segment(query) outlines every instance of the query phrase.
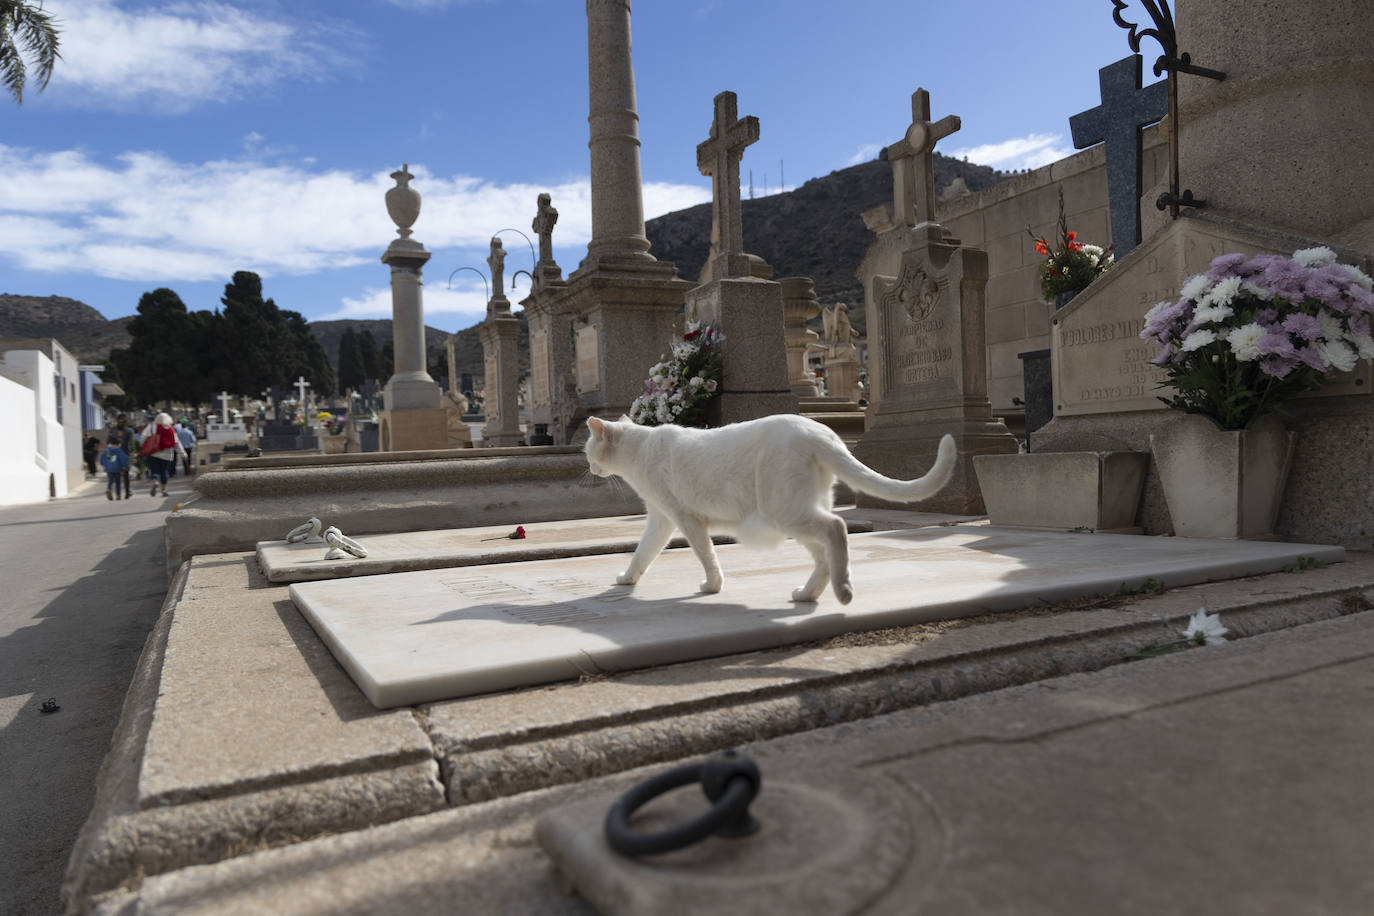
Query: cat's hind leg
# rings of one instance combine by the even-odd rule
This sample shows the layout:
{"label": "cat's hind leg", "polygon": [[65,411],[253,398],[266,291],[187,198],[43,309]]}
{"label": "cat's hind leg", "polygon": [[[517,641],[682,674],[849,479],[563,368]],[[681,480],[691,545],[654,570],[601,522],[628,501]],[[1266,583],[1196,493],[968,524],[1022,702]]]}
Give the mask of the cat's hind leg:
{"label": "cat's hind leg", "polygon": [[701,593],[714,594],[720,592],[723,582],[723,577],[711,537],[705,520],[693,515],[684,515],[678,519],[678,525],[701,564],[706,577],[699,585]]}
{"label": "cat's hind leg", "polygon": [[802,602],[816,601],[829,581],[840,604],[849,604],[853,596],[850,578],[846,523],[842,518],[818,507],[814,514],[802,521],[789,526],[787,533],[804,545],[815,561],[815,566],[811,575],[802,587],[793,591],[792,600]]}
{"label": "cat's hind leg", "polygon": [[673,522],[660,512],[650,509],[647,514],[645,528],[629,566],[624,573],[617,576],[616,583],[622,585],[634,585],[653,561],[662,551],[670,539],[674,528]]}

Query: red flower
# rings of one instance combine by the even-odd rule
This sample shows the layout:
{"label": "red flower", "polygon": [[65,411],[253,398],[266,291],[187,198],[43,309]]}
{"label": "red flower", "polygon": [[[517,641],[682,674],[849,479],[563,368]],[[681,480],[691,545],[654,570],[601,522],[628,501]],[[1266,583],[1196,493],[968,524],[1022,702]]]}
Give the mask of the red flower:
{"label": "red flower", "polygon": [[517,526],[514,532],[508,537],[511,539],[526,539],[526,534],[525,529],[521,526]]}
{"label": "red flower", "polygon": [[689,332],[683,336],[683,341],[691,341],[701,334],[700,328]]}
{"label": "red flower", "polygon": [[1066,242],[1072,243],[1076,238],[1076,231],[1069,231],[1064,234]]}
{"label": "red flower", "polygon": [[1049,255],[1049,249],[1046,240],[1041,239],[1036,241],[1034,246],[1037,253],[1044,255]]}

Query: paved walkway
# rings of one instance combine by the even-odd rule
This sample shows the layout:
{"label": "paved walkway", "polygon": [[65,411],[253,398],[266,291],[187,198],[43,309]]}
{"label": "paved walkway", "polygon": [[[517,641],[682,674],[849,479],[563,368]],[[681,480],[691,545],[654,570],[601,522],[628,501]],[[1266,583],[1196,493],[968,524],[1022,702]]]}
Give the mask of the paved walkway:
{"label": "paved walkway", "polygon": [[[15,916],[59,912],[58,891],[75,836],[90,810],[97,771],[106,754],[133,669],[167,591],[162,525],[170,509],[189,494],[189,481],[180,475],[170,482],[167,497],[151,497],[148,485],[136,486],[130,500],[106,501],[102,480],[86,482],[64,499],[0,509],[0,745],[0,913]],[[61,709],[44,715],[40,708],[51,697]]]}

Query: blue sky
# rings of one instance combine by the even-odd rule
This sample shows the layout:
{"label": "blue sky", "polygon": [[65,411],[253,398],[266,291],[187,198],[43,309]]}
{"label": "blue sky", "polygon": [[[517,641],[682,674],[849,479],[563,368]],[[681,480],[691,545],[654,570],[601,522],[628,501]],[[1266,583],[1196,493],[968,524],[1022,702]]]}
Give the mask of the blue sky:
{"label": "blue sky", "polygon": [[[482,280],[462,266],[486,272],[487,240],[500,229],[530,230],[537,194],[548,190],[560,215],[553,246],[566,275],[582,260],[590,232],[585,5],[579,0],[247,0],[238,2],[99,0],[46,0],[43,7],[61,20],[63,58],[45,92],[31,86],[21,107],[0,96],[0,292],[76,297],[111,318],[132,314],[143,291],[170,286],[193,309],[213,309],[234,270],[258,271],[268,296],[311,319],[390,317],[388,269],[377,260],[395,233],[382,201],[390,173],[407,161],[424,200],[414,236],[434,254],[425,271],[426,324],[452,332],[481,320],[486,296]],[[708,135],[714,94],[729,88],[739,96],[739,112],[760,118],[762,139],[746,151],[741,173],[757,197],[868,159],[903,135],[916,87],[930,90],[933,119],[957,113],[963,129],[940,143],[939,151],[1005,169],[1037,167],[1072,152],[1067,117],[1099,103],[1097,69],[1128,54],[1127,35],[1111,21],[1112,1],[907,0],[635,0],[632,24],[646,218],[711,199],[709,180],[697,173],[694,147]],[[524,239],[504,232],[507,279],[531,259]]]}

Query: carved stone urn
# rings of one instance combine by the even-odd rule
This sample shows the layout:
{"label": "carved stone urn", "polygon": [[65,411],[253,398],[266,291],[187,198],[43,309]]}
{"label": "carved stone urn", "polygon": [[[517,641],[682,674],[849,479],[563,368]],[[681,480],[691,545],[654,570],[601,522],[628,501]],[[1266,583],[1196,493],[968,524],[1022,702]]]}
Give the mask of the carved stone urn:
{"label": "carved stone urn", "polygon": [[398,227],[398,233],[401,238],[407,238],[412,234],[411,227],[420,214],[421,198],[419,192],[409,186],[409,182],[414,176],[408,172],[408,164],[403,164],[402,169],[391,173],[390,177],[397,182],[396,186],[386,191],[385,200],[388,213]]}

